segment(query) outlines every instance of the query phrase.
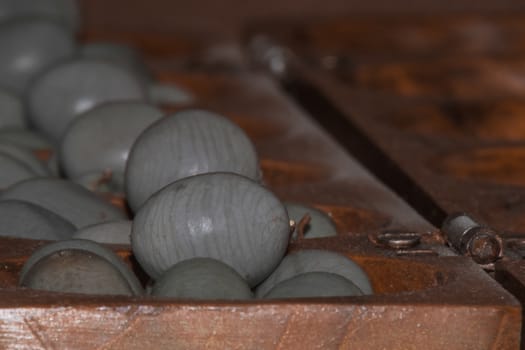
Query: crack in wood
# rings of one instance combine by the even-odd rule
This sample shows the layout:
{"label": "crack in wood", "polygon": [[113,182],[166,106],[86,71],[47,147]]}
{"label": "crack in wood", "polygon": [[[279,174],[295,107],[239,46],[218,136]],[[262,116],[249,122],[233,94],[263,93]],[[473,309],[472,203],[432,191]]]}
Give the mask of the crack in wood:
{"label": "crack in wood", "polygon": [[32,317],[24,317],[23,319],[24,323],[30,331],[33,336],[38,342],[43,350],[53,350],[56,348],[48,340],[45,336],[45,331],[36,318]]}
{"label": "crack in wood", "polygon": [[500,317],[500,318],[497,329],[498,330],[493,343],[490,347],[490,349],[497,350],[495,349],[500,349],[503,342],[502,343],[502,338],[505,328],[505,324],[507,323],[508,315],[509,314],[503,313]]}
{"label": "crack in wood", "polygon": [[294,313],[290,315],[287,317],[283,333],[281,335],[279,338],[277,345],[276,350],[282,349],[283,343],[287,336],[288,336],[291,326],[293,323],[296,313],[294,311]]}
{"label": "crack in wood", "polygon": [[98,350],[112,349],[128,332],[133,329],[140,319],[139,316],[141,314],[139,306],[133,306],[130,311],[126,312],[126,316],[127,320],[123,326],[124,328],[122,329],[110,339],[99,347]]}

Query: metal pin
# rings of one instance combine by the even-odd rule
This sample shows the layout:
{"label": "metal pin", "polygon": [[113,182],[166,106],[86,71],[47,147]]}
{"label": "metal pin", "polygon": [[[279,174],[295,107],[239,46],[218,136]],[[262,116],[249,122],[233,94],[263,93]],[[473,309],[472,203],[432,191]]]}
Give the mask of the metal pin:
{"label": "metal pin", "polygon": [[503,255],[503,242],[497,233],[493,230],[474,221],[471,217],[464,213],[457,213],[449,216],[444,222],[442,226],[442,231],[446,236],[450,245],[456,249],[461,254],[471,256],[476,263],[480,264],[489,264],[494,262]]}

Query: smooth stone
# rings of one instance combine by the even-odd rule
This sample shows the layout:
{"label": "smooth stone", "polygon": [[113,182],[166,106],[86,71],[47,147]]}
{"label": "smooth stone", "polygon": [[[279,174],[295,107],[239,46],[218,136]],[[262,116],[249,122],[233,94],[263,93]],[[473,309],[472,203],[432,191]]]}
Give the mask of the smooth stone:
{"label": "smooth stone", "polygon": [[69,180],[80,185],[92,192],[99,193],[110,194],[118,196],[124,197],[124,181],[123,174],[106,172],[107,171],[100,171],[96,172],[92,172],[86,173],[74,178],[72,178]]}
{"label": "smooth stone", "polygon": [[[304,238],[315,238],[337,236],[337,231],[336,226],[330,217],[322,211],[312,207],[295,203],[284,203],[290,219],[295,221],[297,227],[300,221],[306,214],[310,214],[310,222],[306,227],[304,233]],[[293,236],[297,236],[295,232]]]}
{"label": "smooth stone", "polygon": [[49,176],[50,172],[48,168],[29,150],[12,144],[7,142],[3,142],[0,139],[0,152],[8,155],[25,165],[29,169],[37,176]]}
{"label": "smooth stone", "polygon": [[59,24],[45,19],[24,18],[4,22],[0,24],[0,58],[0,86],[21,95],[24,94],[35,77],[51,66],[60,61],[73,56],[75,49],[74,39],[71,32]]}
{"label": "smooth stone", "polygon": [[[59,176],[60,172],[58,168],[58,163],[56,160],[55,146],[45,137],[32,130],[22,129],[0,129],[0,143],[10,144],[17,147],[24,149],[30,152],[43,164],[48,171],[48,173],[54,176]],[[40,153],[51,155],[49,159],[42,159]]]}
{"label": "smooth stone", "polygon": [[255,180],[260,180],[259,163],[255,148],[249,138],[238,126],[227,119],[217,114],[202,110],[184,110],[156,122],[143,132],[138,138],[134,144],[129,155],[125,176],[126,195],[131,209],[135,212],[151,195],[165,186],[180,179],[194,175],[212,172],[233,172]]}
{"label": "smooth stone", "polygon": [[22,100],[16,95],[4,89],[0,89],[0,129],[6,129],[19,128],[23,129],[27,127],[27,122],[25,114]]}
{"label": "smooth stone", "polygon": [[83,45],[80,49],[80,55],[85,58],[90,59],[103,60],[125,68],[132,73],[135,74],[140,81],[146,84],[152,81],[152,77],[147,66],[142,59],[140,53],[135,49],[122,43],[104,42],[93,42]]}
{"label": "smooth stone", "polygon": [[149,100],[153,103],[159,105],[167,106],[172,105],[178,105],[189,104],[195,102],[195,98],[187,91],[182,88],[172,84],[168,84],[152,82],[148,87],[148,92]]}
{"label": "smooth stone", "polygon": [[196,257],[207,257],[219,260],[234,268],[251,286],[256,285],[272,272],[285,254],[289,238],[289,220],[284,206],[268,189],[245,177],[231,173],[209,173],[183,179],[169,185],[151,197],[138,212],[134,219],[131,238],[134,255],[142,267],[153,279],[157,279],[172,266],[181,261]]}
{"label": "smooth stone", "polygon": [[77,184],[62,179],[46,177],[40,177],[20,182],[19,182],[0,193],[0,200],[9,199],[15,199],[27,201],[45,208],[63,217],[72,223],[75,227],[80,228],[99,223],[110,221],[123,220],[128,219],[123,211],[112,205],[100,197]]}
{"label": "smooth stone", "polygon": [[246,300],[253,299],[253,294],[247,283],[234,269],[218,260],[207,258],[194,258],[180,262],[172,267],[163,274],[154,285],[151,291],[151,295],[159,297],[167,297],[185,299],[212,300]]}
{"label": "smooth stone", "polygon": [[154,106],[139,102],[116,102],[102,105],[92,109],[78,117],[71,123],[63,137],[60,148],[60,163],[67,176],[74,179],[89,173],[101,173],[110,171],[115,178],[115,187],[123,191],[123,180],[126,164],[131,147],[138,137],[145,129],[163,116],[163,112]]}
{"label": "smooth stone", "polygon": [[7,154],[3,152],[0,152],[0,190],[6,189],[12,185],[24,180],[33,178],[38,176],[22,162]]}
{"label": "smooth stone", "polygon": [[15,18],[30,17],[42,17],[65,24],[69,28],[76,30],[80,28],[80,9],[76,0],[0,0],[0,21],[3,21]]}
{"label": "smooth stone", "polygon": [[32,151],[47,150],[53,152],[55,146],[47,138],[32,130],[22,129],[0,129],[0,142],[7,142],[20,147],[26,148]]}
{"label": "smooth stone", "polygon": [[130,245],[131,243],[130,238],[132,226],[132,221],[128,220],[122,220],[118,221],[114,221],[88,226],[76,231],[73,235],[73,238],[78,239],[84,239],[106,244],[115,244]]}
{"label": "smooth stone", "polygon": [[94,242],[86,240],[73,239],[49,244],[38,249],[31,255],[24,265],[20,274],[19,285],[34,289],[68,293],[75,293],[105,295],[123,295],[134,296],[143,294],[143,290],[137,278],[119,257],[110,250]]}
{"label": "smooth stone", "polygon": [[10,237],[47,240],[61,240],[71,238],[76,229],[72,224],[65,219],[46,209],[28,202],[16,200],[0,200],[0,236],[5,237]]}
{"label": "smooth stone", "polygon": [[312,250],[300,250],[285,256],[279,265],[266,280],[259,285],[256,290],[256,296],[261,297],[267,294],[274,286],[283,281],[304,273],[313,272],[324,272],[337,274],[347,279],[357,286],[362,292],[365,295],[373,294],[372,286],[366,273],[360,266],[345,256],[331,251],[310,249]]}
{"label": "smooth stone", "polygon": [[300,298],[340,297],[357,296],[362,295],[361,290],[353,283],[347,279],[337,274],[322,272],[308,272],[280,282],[271,289],[264,297],[264,299],[277,299]]}
{"label": "smooth stone", "polygon": [[46,166],[51,175],[59,177],[63,177],[62,171],[61,171],[58,158],[58,152],[54,151],[49,158],[46,163]]}
{"label": "smooth stone", "polygon": [[36,128],[56,142],[59,142],[70,122],[83,113],[101,104],[113,101],[141,101],[145,99],[145,92],[141,84],[136,77],[124,69],[107,62],[88,60],[74,60],[55,66],[36,79],[29,90],[28,97],[29,115]]}

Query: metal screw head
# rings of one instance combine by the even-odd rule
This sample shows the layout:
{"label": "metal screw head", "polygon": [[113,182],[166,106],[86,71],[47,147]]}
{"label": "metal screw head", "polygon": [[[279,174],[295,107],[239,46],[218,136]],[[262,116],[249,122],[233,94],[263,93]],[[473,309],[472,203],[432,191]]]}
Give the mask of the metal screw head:
{"label": "metal screw head", "polygon": [[377,241],[384,245],[394,249],[403,249],[412,248],[416,246],[420,243],[421,238],[420,234],[414,232],[394,231],[387,232],[383,232],[377,236]]}
{"label": "metal screw head", "polygon": [[[485,228],[480,228],[479,232],[475,235],[472,238],[468,243],[467,248],[468,255],[470,255],[473,259],[475,261],[480,264],[487,264],[492,263],[500,257],[502,256],[502,246],[503,246],[501,238],[493,233],[492,231]],[[487,230],[487,233],[482,231]]]}
{"label": "metal screw head", "polygon": [[278,77],[284,77],[287,73],[289,60],[292,53],[287,49],[280,46],[267,36],[261,34],[253,37],[248,44],[253,61],[261,67],[267,70],[274,75]]}

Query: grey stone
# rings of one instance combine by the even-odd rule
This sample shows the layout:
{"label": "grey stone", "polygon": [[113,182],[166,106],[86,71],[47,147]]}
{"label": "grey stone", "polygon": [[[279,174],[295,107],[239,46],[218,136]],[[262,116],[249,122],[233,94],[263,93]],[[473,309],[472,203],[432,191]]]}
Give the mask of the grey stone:
{"label": "grey stone", "polygon": [[130,245],[131,243],[130,238],[132,225],[132,221],[128,220],[120,220],[118,221],[114,221],[97,224],[88,226],[76,231],[73,235],[73,238],[91,240],[100,243]]}
{"label": "grey stone", "polygon": [[300,250],[286,256],[272,274],[262,283],[257,287],[256,292],[257,297],[261,297],[267,294],[274,286],[283,281],[298,275],[309,272],[326,272],[341,275],[356,285],[365,296],[373,293],[371,284],[367,275],[361,267],[345,256],[331,251],[310,249],[308,250]]}
{"label": "grey stone", "polygon": [[27,201],[45,208],[65,218],[78,228],[109,221],[122,220],[127,219],[124,212],[90,191],[77,184],[62,179],[46,177],[41,177],[19,182],[0,193],[0,200],[9,199],[15,199]]}
{"label": "grey stone", "polygon": [[77,0],[0,0],[0,21],[23,17],[41,17],[56,21],[65,25],[74,30],[80,29],[80,12]]}
{"label": "grey stone", "polygon": [[325,272],[310,272],[301,274],[286,280],[282,281],[272,288],[263,298],[268,299],[307,298],[332,297],[340,297],[357,296],[362,295],[361,290],[353,283],[347,279],[339,275]]}
{"label": "grey stone", "polygon": [[38,176],[22,162],[3,152],[0,152],[0,190],[5,189],[14,184],[24,180],[33,178]]}
{"label": "grey stone", "polygon": [[154,193],[170,183],[188,176],[211,172],[234,172],[258,181],[260,177],[258,158],[254,146],[246,134],[236,125],[227,119],[214,113],[202,110],[185,110],[163,118],[152,125],[141,134],[133,146],[127,164],[125,178],[126,193],[130,207],[135,211]]}
{"label": "grey stone", "polygon": [[0,89],[0,129],[23,128],[27,128],[27,122],[23,104],[20,98],[16,95],[4,89]]}
{"label": "grey stone", "polygon": [[95,173],[111,172],[116,181],[116,187],[123,191],[123,180],[128,155],[133,144],[140,134],[145,129],[163,116],[163,112],[155,107],[141,102],[114,102],[95,107],[77,118],[72,122],[65,133],[60,146],[60,163],[66,175],[70,178],[76,179],[86,174]]}
{"label": "grey stone", "polygon": [[306,227],[304,233],[304,238],[314,238],[336,236],[337,234],[337,230],[335,225],[329,216],[323,212],[315,208],[297,203],[284,203],[291,220],[295,220],[296,226],[306,214],[310,214],[310,222]]}
{"label": "grey stone", "polygon": [[34,78],[42,72],[58,62],[73,56],[75,49],[75,45],[72,33],[58,23],[43,19],[23,18],[4,22],[0,24],[0,65],[0,85],[18,94],[24,94]]}
{"label": "grey stone", "polygon": [[244,279],[233,269],[229,266],[217,260],[208,258],[194,258],[177,263],[162,275],[152,288],[151,295],[159,297],[167,297],[185,299],[210,300],[248,300],[253,298],[253,294],[250,288]]}
{"label": "grey stone", "polygon": [[35,289],[68,293],[75,293],[105,295],[126,295],[130,296],[143,294],[143,290],[137,278],[118,256],[110,250],[94,242],[86,240],[73,239],[49,244],[40,248],[31,255],[24,265],[20,274],[19,285]]}
{"label": "grey stone", "polygon": [[140,82],[130,73],[126,70],[107,62],[83,60],[75,60],[58,65],[47,71],[34,82],[29,91],[28,96],[29,115],[36,128],[56,142],[59,142],[70,122],[83,113],[101,104],[112,101],[140,101],[145,99],[145,92]]}
{"label": "grey stone", "polygon": [[75,229],[73,225],[65,219],[46,209],[28,202],[16,200],[2,200],[0,203],[0,236],[5,237],[10,237],[47,240],[59,240],[71,238]]}
{"label": "grey stone", "polygon": [[285,208],[271,192],[257,183],[245,177],[231,173],[209,173],[183,179],[167,186],[150,198],[139,211],[133,220],[132,237],[132,248],[136,258],[145,271],[155,279],[177,262],[196,257],[210,257],[221,261],[234,268],[253,287],[270,274],[282,258],[288,245],[289,235],[289,221]]}

